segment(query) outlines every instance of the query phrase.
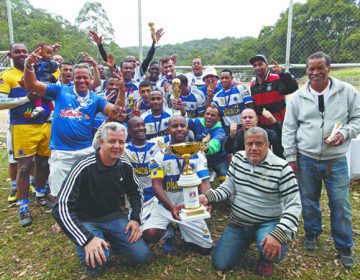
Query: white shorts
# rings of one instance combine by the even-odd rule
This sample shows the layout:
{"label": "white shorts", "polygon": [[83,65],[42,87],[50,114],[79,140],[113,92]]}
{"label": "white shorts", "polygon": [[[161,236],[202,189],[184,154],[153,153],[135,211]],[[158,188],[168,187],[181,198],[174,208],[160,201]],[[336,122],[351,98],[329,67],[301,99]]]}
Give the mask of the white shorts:
{"label": "white shorts", "polygon": [[18,162],[14,159],[13,148],[12,141],[12,137],[9,125],[6,131],[7,135],[7,145],[8,159],[8,163],[14,164]]}
{"label": "white shorts", "polygon": [[150,228],[155,228],[165,230],[170,222],[175,222],[179,227],[181,234],[182,238],[185,242],[189,242],[197,245],[204,248],[212,248],[213,242],[210,232],[204,219],[187,221],[185,222],[176,220],[172,217],[171,212],[166,209],[160,204],[155,204],[152,209],[150,216],[145,222],[142,227],[143,232],[144,231]]}
{"label": "white shorts", "polygon": [[61,188],[63,182],[70,171],[72,166],[77,160],[83,156],[94,152],[93,147],[89,147],[81,150],[72,151],[56,150],[52,150],[49,162],[50,171],[49,176],[49,184],[52,196],[57,196]]}

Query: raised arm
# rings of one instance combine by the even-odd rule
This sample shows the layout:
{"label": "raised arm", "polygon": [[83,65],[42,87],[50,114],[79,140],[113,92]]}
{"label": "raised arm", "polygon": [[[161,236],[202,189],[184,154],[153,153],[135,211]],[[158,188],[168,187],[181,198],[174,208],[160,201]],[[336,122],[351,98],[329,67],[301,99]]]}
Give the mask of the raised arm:
{"label": "raised arm", "polygon": [[141,74],[145,74],[150,63],[153,58],[156,49],[155,44],[160,40],[164,33],[163,28],[161,28],[156,31],[155,35],[156,39],[155,37],[154,39],[152,35],[152,41],[153,39],[152,45],[148,52],[146,57],[141,64]]}
{"label": "raised arm", "polygon": [[31,92],[36,92],[39,96],[43,96],[45,94],[46,90],[46,84],[42,82],[38,81],[35,74],[33,65],[38,63],[39,59],[41,59],[41,58],[36,52],[40,51],[37,49],[29,54],[28,58],[25,61],[24,73],[24,77],[25,87]]}
{"label": "raised arm", "polygon": [[94,71],[93,79],[90,83],[89,85],[89,89],[92,90],[93,90],[96,88],[101,85],[101,80],[97,62],[87,53],[85,52],[81,52],[81,55],[85,57],[87,63],[93,67],[93,73]]}

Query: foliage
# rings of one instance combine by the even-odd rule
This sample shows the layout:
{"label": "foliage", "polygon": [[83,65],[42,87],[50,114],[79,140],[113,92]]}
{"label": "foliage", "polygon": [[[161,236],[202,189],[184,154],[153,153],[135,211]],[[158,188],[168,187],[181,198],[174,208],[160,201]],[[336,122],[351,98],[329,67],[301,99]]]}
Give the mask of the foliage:
{"label": "foliage", "polygon": [[[360,62],[360,12],[358,0],[330,0],[325,3],[320,0],[309,0],[305,3],[295,3],[293,7],[292,38],[290,63],[305,63],[307,57],[312,53],[320,50],[330,54],[333,63],[354,62]],[[49,13],[43,10],[32,7],[27,0],[12,0],[12,12],[15,41],[24,43],[32,50],[38,41],[60,42],[64,47],[59,51],[67,60],[76,61],[80,51],[87,51],[99,61],[101,60],[98,50],[86,33],[89,28],[96,30],[100,34],[104,36],[106,51],[114,53],[117,62],[123,60],[127,54],[138,56],[138,47],[120,48],[114,41],[114,31],[108,18],[100,3],[94,2],[85,4],[76,20],[77,27],[60,17]],[[240,38],[228,37],[221,39],[206,39],[195,40],[173,45],[165,45],[157,49],[154,60],[158,60],[161,56],[168,56],[174,53],[178,54],[178,65],[190,65],[193,58],[201,57],[205,65],[231,65],[248,64],[248,59],[256,53],[264,53],[270,61],[275,58],[280,64],[285,62],[288,10],[285,10],[280,16],[277,22],[272,26],[264,26],[256,38],[250,37]],[[5,1],[0,1],[0,50],[7,50],[9,46],[8,30]],[[144,57],[149,48],[144,46]]]}
{"label": "foliage", "polygon": [[115,32],[110,21],[109,20],[105,11],[102,6],[100,2],[86,2],[83,7],[80,11],[75,21],[77,26],[81,29],[85,31],[92,30],[103,36],[104,43],[109,43],[114,42],[115,39],[114,34]]}

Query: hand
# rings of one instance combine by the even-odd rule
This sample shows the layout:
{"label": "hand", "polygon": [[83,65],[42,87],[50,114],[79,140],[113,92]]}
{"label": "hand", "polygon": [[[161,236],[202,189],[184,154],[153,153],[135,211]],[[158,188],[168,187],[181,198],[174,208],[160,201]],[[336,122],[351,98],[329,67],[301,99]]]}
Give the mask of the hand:
{"label": "hand", "polygon": [[171,55],[171,59],[173,60],[175,66],[177,60],[178,54],[175,53]]}
{"label": "hand", "polygon": [[140,230],[140,226],[138,222],[131,219],[125,228],[124,232],[126,235],[131,228],[131,234],[128,240],[130,244],[131,243],[135,243],[142,235],[141,231]]}
{"label": "hand", "polygon": [[106,97],[106,99],[107,101],[112,100],[116,95],[117,97],[118,92],[115,90],[113,90],[110,92],[109,93]]}
{"label": "hand", "polygon": [[157,30],[155,34],[156,38],[155,37],[156,41],[155,42],[153,37],[153,43],[155,43],[159,42],[159,41],[163,35],[164,33],[163,28],[161,28]]}
{"label": "hand", "polygon": [[29,54],[29,55],[25,60],[25,65],[28,66],[35,64],[38,64],[38,61],[42,59],[42,58],[39,54],[39,53],[41,50],[40,46],[39,48],[38,48]]}
{"label": "hand", "polygon": [[290,167],[292,168],[294,172],[296,177],[297,177],[299,173],[299,169],[298,165],[296,161],[292,161],[290,162],[289,163]]}
{"label": "hand", "polygon": [[53,51],[53,52],[57,52],[61,47],[62,46],[58,43],[56,43],[52,45]]}
{"label": "hand", "polygon": [[269,120],[272,124],[276,123],[276,119],[275,118],[270,111],[269,111],[264,108],[263,107],[262,115]]}
{"label": "hand", "polygon": [[200,194],[199,196],[199,200],[200,204],[205,205],[203,206],[207,206],[209,204],[208,201],[207,196],[206,198],[205,194]]}
{"label": "hand", "polygon": [[85,52],[81,52],[80,54],[85,57],[86,60],[88,64],[92,65],[93,67],[97,67],[97,63],[89,54]]}
{"label": "hand", "polygon": [[232,139],[235,135],[237,131],[237,124],[235,122],[231,122],[230,127],[230,136]]}
{"label": "hand", "polygon": [[102,44],[102,36],[100,36],[94,31],[90,30],[88,34],[89,34],[89,35],[96,44],[98,45]]}
{"label": "hand", "polygon": [[116,79],[116,83],[117,87],[121,90],[125,88],[125,86],[123,76],[121,72],[117,73],[115,71],[111,73],[112,77],[114,77]]}
{"label": "hand", "polygon": [[123,109],[123,108],[116,104],[114,104],[113,108],[112,108],[108,117],[109,120],[113,121],[117,121],[120,116]]}
{"label": "hand", "polygon": [[261,245],[262,247],[263,245],[263,254],[267,257],[271,259],[274,259],[276,256],[277,255],[280,260],[281,256],[281,245],[279,241],[269,234],[262,240]]}
{"label": "hand", "polygon": [[[326,141],[327,144],[331,146],[335,146],[334,147],[342,145],[345,141],[345,139],[342,133],[341,132],[337,132],[331,141],[328,142]],[[326,136],[322,138],[325,140],[331,135],[326,135]]]}
{"label": "hand", "polygon": [[165,81],[164,86],[163,84],[164,90],[167,94],[168,93],[170,85],[168,81]]}
{"label": "hand", "polygon": [[27,97],[28,97],[30,101],[33,101],[39,98],[38,94],[35,92],[28,91],[27,93]]}
{"label": "hand", "polygon": [[184,204],[182,204],[178,206],[173,206],[170,210],[171,213],[174,219],[178,220],[182,220],[181,219],[178,213],[180,210],[184,208]]}
{"label": "hand", "polygon": [[112,53],[108,53],[107,56],[107,60],[103,62],[109,67],[111,73],[113,73],[115,70],[114,65],[115,67],[115,59]]}
{"label": "hand", "polygon": [[133,118],[135,116],[140,117],[141,114],[140,109],[140,102],[136,101],[135,100],[134,105],[132,109],[132,114]]}
{"label": "hand", "polygon": [[104,261],[105,263],[106,261],[106,257],[102,248],[104,247],[107,251],[108,250],[108,246],[105,240],[102,239],[97,237],[94,237],[88,244],[84,246],[84,250],[86,254],[86,265],[90,265],[91,263],[92,268],[95,268],[95,258],[99,265],[102,265]]}
{"label": "hand", "polygon": [[272,62],[274,64],[272,68],[271,69],[273,72],[279,75],[282,73],[282,69],[280,65],[279,66],[277,61],[273,59]]}

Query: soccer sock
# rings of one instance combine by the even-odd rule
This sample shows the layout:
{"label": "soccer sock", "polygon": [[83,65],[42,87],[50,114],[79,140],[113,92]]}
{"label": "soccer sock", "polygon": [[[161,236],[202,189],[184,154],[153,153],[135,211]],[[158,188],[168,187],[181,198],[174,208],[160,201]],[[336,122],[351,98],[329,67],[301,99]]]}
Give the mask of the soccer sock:
{"label": "soccer sock", "polygon": [[18,201],[19,211],[21,213],[29,210],[28,203],[31,201],[29,200],[31,199],[27,198],[23,200],[20,200]]}
{"label": "soccer sock", "polygon": [[16,180],[11,180],[11,189],[13,190],[17,190],[17,187]]}
{"label": "soccer sock", "polygon": [[30,175],[30,185],[35,185],[34,178],[34,176]]}
{"label": "soccer sock", "polygon": [[45,197],[46,193],[46,189],[45,187],[40,189],[40,188],[35,187],[36,195],[36,197],[40,198],[41,197]]}

